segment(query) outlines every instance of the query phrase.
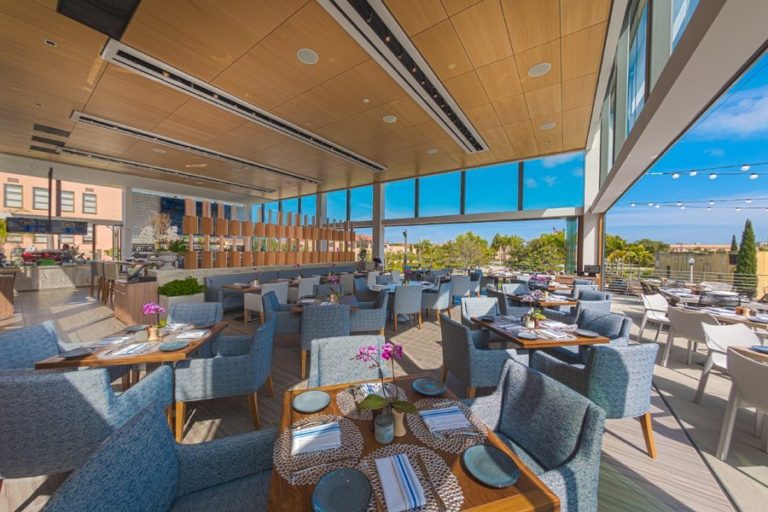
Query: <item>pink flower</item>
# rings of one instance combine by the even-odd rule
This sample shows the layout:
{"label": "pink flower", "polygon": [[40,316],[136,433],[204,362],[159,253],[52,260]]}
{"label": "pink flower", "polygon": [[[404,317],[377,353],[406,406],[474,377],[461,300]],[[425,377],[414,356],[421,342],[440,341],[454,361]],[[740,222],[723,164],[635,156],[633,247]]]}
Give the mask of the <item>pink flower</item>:
{"label": "pink flower", "polygon": [[167,312],[166,311],[165,308],[154,302],[149,302],[142,305],[142,313],[146,316],[151,316]]}
{"label": "pink flower", "polygon": [[389,361],[389,360],[394,359],[403,359],[403,349],[402,345],[396,344],[390,342],[386,342],[386,344],[382,348],[381,355],[382,359]]}

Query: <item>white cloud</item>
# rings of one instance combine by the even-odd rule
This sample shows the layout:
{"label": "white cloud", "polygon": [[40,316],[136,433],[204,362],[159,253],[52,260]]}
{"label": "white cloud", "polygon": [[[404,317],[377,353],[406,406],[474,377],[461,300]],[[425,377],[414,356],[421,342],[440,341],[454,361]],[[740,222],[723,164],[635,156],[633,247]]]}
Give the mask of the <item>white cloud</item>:
{"label": "white cloud", "polygon": [[552,187],[556,184],[557,180],[558,179],[554,176],[548,175],[542,178],[545,183],[548,187]]}
{"label": "white cloud", "polygon": [[554,168],[567,163],[577,160],[581,157],[581,152],[565,154],[544,158],[542,161],[542,167],[548,169]]}
{"label": "white cloud", "polygon": [[572,170],[572,175],[576,177],[583,177],[584,175],[584,169],[580,167]]}
{"label": "white cloud", "polygon": [[691,134],[703,138],[723,138],[728,136],[737,137],[749,137],[754,135],[768,133],[768,86],[738,92],[718,105],[714,111],[692,130]]}
{"label": "white cloud", "polygon": [[538,185],[536,180],[532,178],[528,178],[525,183],[527,188],[536,188],[537,186]]}
{"label": "white cloud", "polygon": [[723,156],[726,152],[722,149],[718,148],[710,148],[712,149],[707,149],[704,151],[706,155],[713,157],[719,157]]}

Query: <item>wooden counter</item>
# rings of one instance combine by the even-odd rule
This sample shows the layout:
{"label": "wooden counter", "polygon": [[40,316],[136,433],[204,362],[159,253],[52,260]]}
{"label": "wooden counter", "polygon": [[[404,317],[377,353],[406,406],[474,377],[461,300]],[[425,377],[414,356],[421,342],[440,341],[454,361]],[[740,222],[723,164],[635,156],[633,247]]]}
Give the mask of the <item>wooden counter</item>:
{"label": "wooden counter", "polygon": [[147,323],[147,319],[142,313],[142,305],[151,301],[156,302],[158,299],[158,285],[157,281],[140,281],[130,282],[121,279],[115,281],[114,288],[113,308],[115,317],[126,324],[130,325]]}

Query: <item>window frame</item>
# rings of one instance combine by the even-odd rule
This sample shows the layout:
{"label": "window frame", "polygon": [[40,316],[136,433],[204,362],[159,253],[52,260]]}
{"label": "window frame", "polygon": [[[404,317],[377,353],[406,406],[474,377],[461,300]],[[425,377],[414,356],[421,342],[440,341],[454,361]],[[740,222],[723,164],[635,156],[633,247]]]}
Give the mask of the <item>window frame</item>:
{"label": "window frame", "polygon": [[[4,186],[4,204],[3,202],[5,208],[23,208],[24,201],[23,192],[23,185],[16,183],[5,183]],[[9,188],[18,188],[19,201],[18,205],[9,205]]]}
{"label": "window frame", "polygon": [[[97,204],[97,194],[89,192],[82,192],[82,213],[84,214],[97,215],[98,208]],[[93,211],[87,211],[86,206],[87,208],[88,201],[86,197],[93,197]]]}
{"label": "window frame", "polygon": [[[75,191],[63,190],[61,192],[60,201],[61,213],[75,213],[76,209],[76,204]],[[65,209],[65,205],[64,198],[65,194],[70,195],[71,197],[71,209]]]}
{"label": "window frame", "polygon": [[[50,196],[48,188],[38,187],[33,187],[32,196],[32,209],[35,210],[47,211],[50,206]],[[37,196],[40,191],[45,194],[47,198],[47,204],[43,207],[38,207]]]}

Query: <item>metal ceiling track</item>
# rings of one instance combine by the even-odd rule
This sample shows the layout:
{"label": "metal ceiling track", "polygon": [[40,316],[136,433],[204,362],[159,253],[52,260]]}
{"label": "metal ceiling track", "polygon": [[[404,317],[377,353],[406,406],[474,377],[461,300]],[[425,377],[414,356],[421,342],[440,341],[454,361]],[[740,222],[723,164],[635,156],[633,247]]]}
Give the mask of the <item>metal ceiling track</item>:
{"label": "metal ceiling track", "polygon": [[83,157],[102,162],[125,165],[131,167],[143,170],[151,171],[179,178],[191,179],[209,183],[264,193],[274,193],[276,190],[244,184],[197,174],[190,173],[170,168],[152,165],[122,158],[64,146],[56,149],[57,154]]}
{"label": "metal ceiling track", "polygon": [[358,43],[435,121],[466,153],[475,153],[488,150],[488,146],[435,74],[417,49],[381,0],[318,0],[318,2]]}
{"label": "metal ceiling track", "polygon": [[73,121],[90,125],[116,132],[120,134],[147,141],[155,144],[162,145],[187,152],[233,164],[239,167],[247,167],[262,171],[273,173],[281,176],[313,184],[320,184],[320,181],[269,165],[248,160],[232,155],[164,136],[160,134],[120,123],[101,117],[77,111],[73,111],[70,117]]}
{"label": "metal ceiling track", "polygon": [[327,139],[315,134],[255,106],[225,91],[116,40],[110,39],[100,55],[106,61],[122,67],[243,118],[324,151],[373,172],[380,172],[386,170],[385,166],[362,156]]}

